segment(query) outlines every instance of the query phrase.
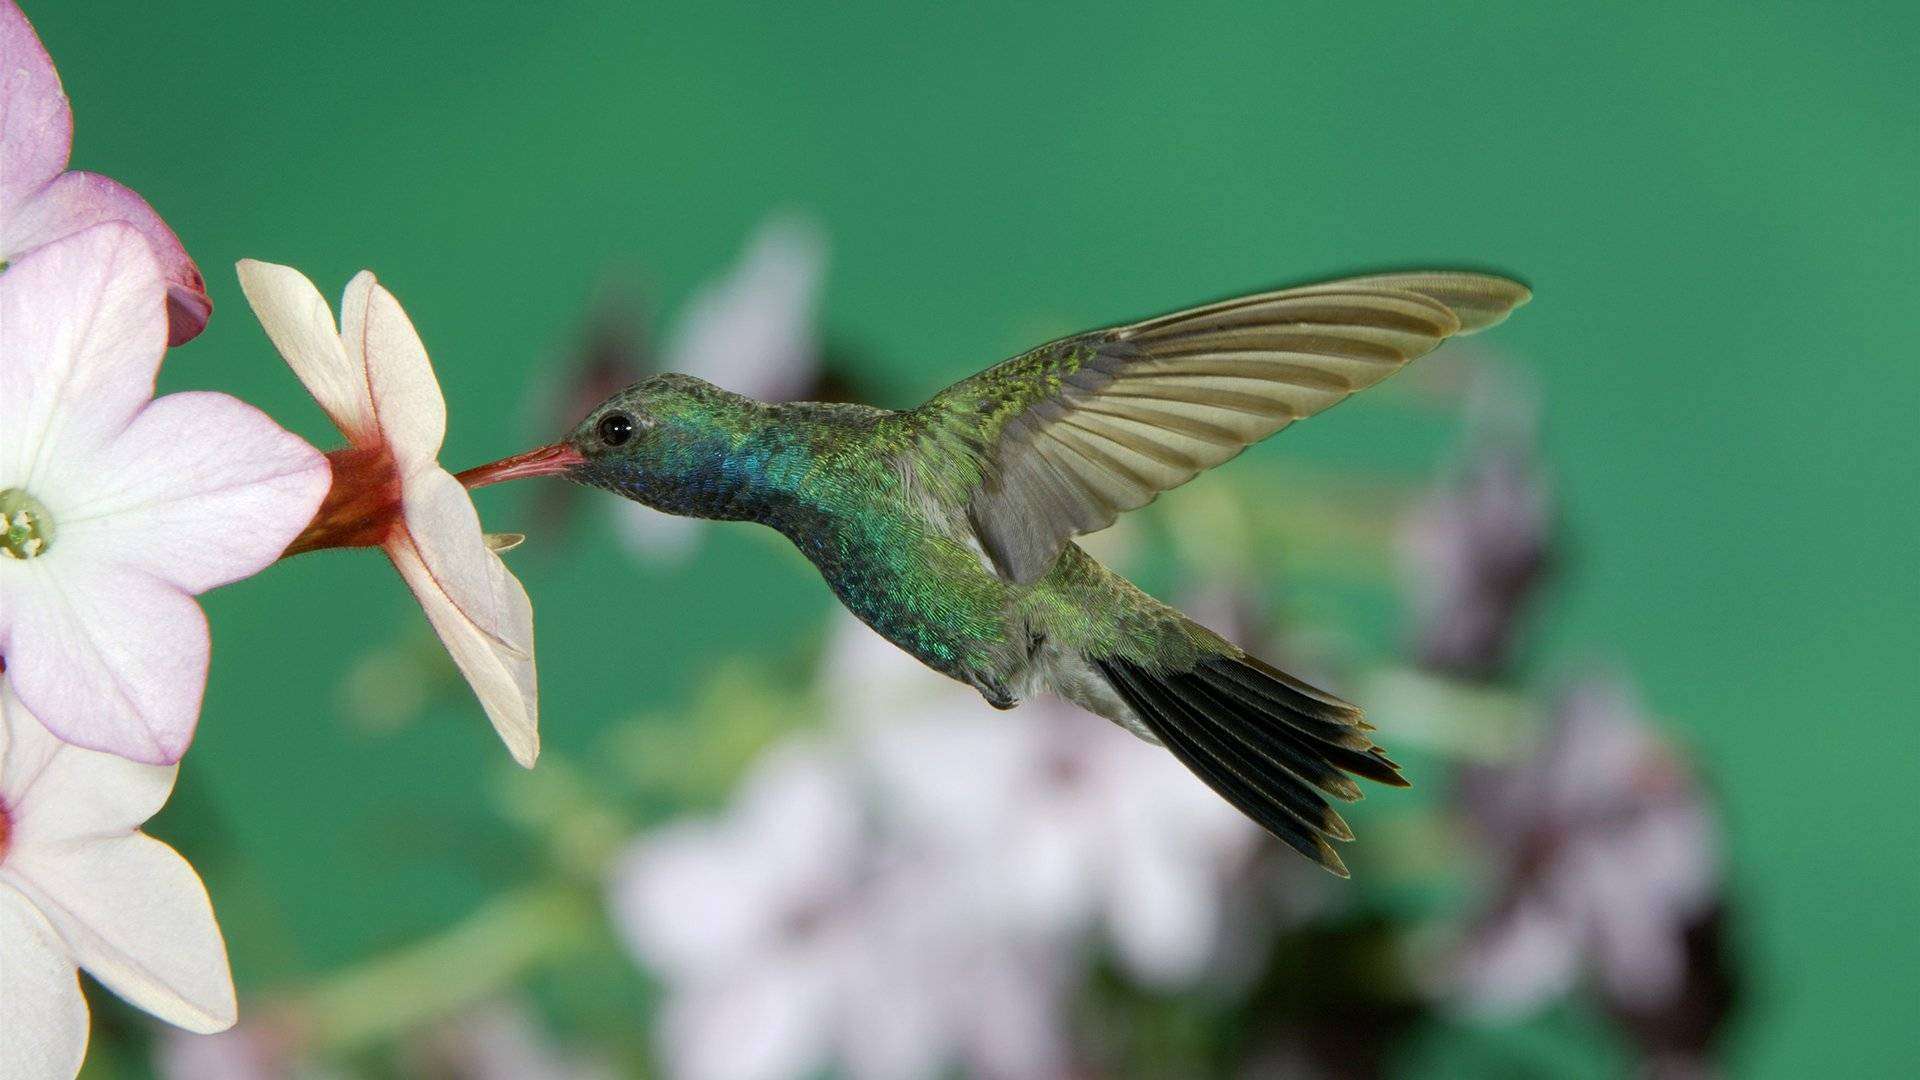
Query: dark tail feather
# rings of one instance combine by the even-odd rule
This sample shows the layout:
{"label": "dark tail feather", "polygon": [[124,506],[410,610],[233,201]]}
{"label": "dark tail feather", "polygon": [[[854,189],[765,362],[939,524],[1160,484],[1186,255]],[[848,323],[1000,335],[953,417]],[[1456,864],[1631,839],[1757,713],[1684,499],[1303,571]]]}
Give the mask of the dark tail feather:
{"label": "dark tail feather", "polygon": [[1299,852],[1343,878],[1349,873],[1328,840],[1352,840],[1351,829],[1320,793],[1351,802],[1362,796],[1349,774],[1395,786],[1409,786],[1394,763],[1365,734],[1372,730],[1357,708],[1249,656],[1210,657],[1187,671],[1157,671],[1125,659],[1107,658],[1093,660],[1115,690],[1147,727],[1179,760],[1230,803]]}

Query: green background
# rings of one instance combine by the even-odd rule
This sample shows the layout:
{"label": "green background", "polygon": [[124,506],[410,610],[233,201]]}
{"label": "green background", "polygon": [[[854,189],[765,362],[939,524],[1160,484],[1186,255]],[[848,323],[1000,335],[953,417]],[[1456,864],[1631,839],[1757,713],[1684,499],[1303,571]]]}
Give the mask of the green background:
{"label": "green background", "polygon": [[[207,272],[217,312],[207,334],[169,359],[164,386],[230,389],[326,447],[333,435],[251,321],[230,269],[244,255],[297,264],[333,296],[356,268],[372,266],[407,305],[435,356],[452,415],[445,460],[457,468],[547,439],[527,407],[609,268],[644,266],[664,310],[727,264],[756,220],[782,206],[817,214],[834,243],[825,319],[887,404],[901,405],[1046,335],[1264,285],[1364,268],[1460,263],[1515,272],[1537,299],[1488,345],[1525,366],[1546,397],[1545,436],[1574,548],[1538,658],[1547,672],[1599,660],[1633,672],[1723,794],[1742,943],[1751,947],[1753,995],[1732,1047],[1740,1075],[1886,1075],[1911,1064],[1920,895],[1920,804],[1915,792],[1915,289],[1920,102],[1910,81],[1920,15],[1909,5],[1344,5],[968,6],[565,3],[209,3],[27,3],[77,106],[76,166],[107,172],[150,198]],[[305,557],[208,599],[216,646],[206,713],[174,806],[155,825],[202,865],[229,928],[242,992],[281,984],[439,929],[516,874],[519,846],[483,809],[506,758],[471,705],[447,695],[424,723],[382,735],[345,722],[337,689],[350,664],[418,619],[397,579],[371,554]],[[731,526],[681,569],[653,572],[624,557],[600,521],[561,557],[515,557],[539,611],[545,743],[553,752],[586,752],[606,717],[681,701],[722,652],[782,658],[817,627],[829,597],[793,555]],[[1423,475],[1446,432],[1361,403],[1256,450],[1248,459]],[[489,526],[540,533],[525,491],[482,496]]]}

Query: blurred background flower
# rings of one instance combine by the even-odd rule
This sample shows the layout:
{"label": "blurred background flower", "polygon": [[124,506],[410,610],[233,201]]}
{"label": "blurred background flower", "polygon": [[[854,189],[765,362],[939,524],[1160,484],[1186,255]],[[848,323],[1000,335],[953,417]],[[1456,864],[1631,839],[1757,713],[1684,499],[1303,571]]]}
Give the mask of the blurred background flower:
{"label": "blurred background flower", "polygon": [[[378,264],[431,335],[454,424],[441,459],[455,468],[558,435],[604,390],[650,370],[687,367],[761,396],[852,396],[899,407],[1034,341],[1243,289],[1364,268],[1461,261],[1520,274],[1538,297],[1490,349],[1432,357],[1328,417],[1291,431],[1090,541],[1145,586],[1363,706],[1416,785],[1355,806],[1351,884],[1301,869],[1129,735],[1051,704],[997,715],[841,621],[813,571],[751,527],[708,523],[635,551],[609,503],[555,484],[475,493],[488,527],[530,534],[513,566],[542,604],[543,759],[523,776],[503,759],[405,593],[370,591],[353,560],[307,559],[208,599],[229,665],[209,684],[202,738],[154,832],[193,853],[234,954],[243,1049],[279,1076],[465,1075],[491,1061],[619,1075],[1346,1076],[1903,1075],[1919,881],[1914,793],[1861,772],[1851,746],[1897,746],[1911,651],[1911,478],[1904,282],[1910,277],[1914,109],[1898,78],[1920,15],[1835,19],[1792,8],[1446,11],[1426,7],[1031,10],[643,8],[607,1],[275,8],[210,0],[194,22],[119,4],[28,4],[84,117],[74,165],[106,167],[164,208],[208,266],[262,254],[332,280]],[[161,373],[207,372],[315,440],[333,437],[245,320],[216,321]],[[137,1076],[187,1043],[96,992],[93,1073]]]}

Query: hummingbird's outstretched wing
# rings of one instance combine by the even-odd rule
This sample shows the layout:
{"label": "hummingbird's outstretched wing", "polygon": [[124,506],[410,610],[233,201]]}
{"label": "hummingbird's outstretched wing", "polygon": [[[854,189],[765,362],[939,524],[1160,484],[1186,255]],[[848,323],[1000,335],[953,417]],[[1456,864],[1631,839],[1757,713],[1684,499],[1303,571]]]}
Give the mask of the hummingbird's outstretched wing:
{"label": "hummingbird's outstretched wing", "polygon": [[1434,271],[1370,275],[1248,296],[1051,342],[948,388],[915,411],[940,478],[963,486],[970,521],[997,569],[1010,580],[1027,584],[1045,575],[1070,537],[1096,531],[1302,417],[1309,416],[1386,377],[1449,337],[1494,326],[1531,297],[1527,287],[1501,277],[1470,272]]}

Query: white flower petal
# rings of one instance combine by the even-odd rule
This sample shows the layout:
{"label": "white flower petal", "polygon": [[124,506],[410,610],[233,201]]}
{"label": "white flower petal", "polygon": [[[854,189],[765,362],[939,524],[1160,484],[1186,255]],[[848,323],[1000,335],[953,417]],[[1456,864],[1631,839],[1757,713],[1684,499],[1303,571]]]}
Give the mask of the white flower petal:
{"label": "white flower petal", "polygon": [[0,878],[0,1011],[4,1011],[4,1022],[0,1022],[0,1076],[11,1078],[71,1077],[79,1072],[88,1043],[89,1013],[80,990],[75,966],[59,936],[31,902]]}
{"label": "white flower petal", "polygon": [[57,523],[63,510],[59,496],[77,479],[82,481],[96,450],[129,422],[150,397],[167,338],[164,282],[145,238],[125,224],[102,224],[35,251],[0,274],[0,488],[22,487],[43,501]]}
{"label": "white flower petal", "polygon": [[440,589],[475,627],[488,637],[514,651],[525,653],[531,651],[530,621],[523,630],[516,627],[511,604],[517,585],[508,583],[511,575],[487,543],[475,508],[465,488],[449,473],[435,466],[406,477],[402,484],[403,512],[410,541]]}
{"label": "white flower petal", "polygon": [[1219,938],[1222,899],[1211,867],[1195,859],[1191,851],[1155,849],[1151,844],[1135,842],[1114,844],[1111,887],[1107,913],[1118,952],[1130,970],[1146,984],[1161,987],[1186,986],[1202,975]]}
{"label": "white flower petal", "polygon": [[329,486],[327,459],[253,407],[224,394],[191,391],[160,398],[144,409],[101,455],[88,497],[58,521],[60,546],[79,545],[74,553],[138,566],[188,592],[196,593],[249,576],[271,564],[312,518]]}
{"label": "white flower petal", "polygon": [[153,764],[177,762],[191,740],[205,684],[209,653],[207,622],[198,605],[176,587],[137,569],[111,564],[63,565],[58,558],[44,558],[11,565],[4,580],[6,605],[0,616],[0,640],[6,641],[7,674],[20,698],[46,727],[68,743]]}
{"label": "white flower petal", "polygon": [[340,339],[350,360],[365,373],[378,429],[400,464],[403,477],[414,468],[434,464],[444,439],[446,424],[445,402],[423,343],[398,300],[375,279],[371,271],[363,271],[350,282],[343,297]]}
{"label": "white flower petal", "polygon": [[692,1080],[782,1080],[813,1075],[827,1065],[832,1033],[829,1025],[833,989],[814,966],[798,964],[782,956],[771,956],[741,973],[742,977],[707,984],[672,997],[663,1012],[658,1029],[670,1074]]}
{"label": "white flower petal", "polygon": [[221,1030],[235,1023],[237,1009],[225,948],[206,891],[190,865],[169,846],[139,833],[47,848],[26,845],[9,853],[5,874],[41,911],[66,942],[75,961],[108,988],[135,1005],[172,1024],[202,1033]]}
{"label": "white flower petal", "polygon": [[827,261],[827,244],[823,230],[809,219],[774,217],[759,226],[740,259],[727,276],[702,288],[688,303],[667,348],[665,369],[696,375],[729,390],[766,400],[785,401],[803,392],[817,371],[817,348],[814,324]]}
{"label": "white flower petal", "polygon": [[1458,992],[1457,1004],[1490,1017],[1512,1017],[1527,1014],[1570,991],[1580,970],[1580,928],[1564,913],[1539,900],[1521,899],[1509,910],[1500,912],[1465,942],[1454,966],[1454,985]]}
{"label": "white flower petal", "polygon": [[33,786],[54,755],[64,744],[54,737],[19,702],[10,682],[0,675],[0,806],[17,808],[23,805],[25,793]]}
{"label": "white flower petal", "polygon": [[[538,754],[536,670],[530,647],[524,654],[501,646],[466,617],[440,585],[411,543],[397,543],[388,548],[389,557],[420,603],[439,638],[476,693],[487,716],[517,762],[531,768]],[[507,587],[505,624],[515,639],[532,643],[532,611],[530,601],[520,583],[501,565],[500,572]],[[487,557],[499,561],[489,551]]]}
{"label": "white flower petal", "polygon": [[290,267],[243,258],[236,267],[241,286],[262,327],[284,360],[340,430],[356,445],[371,445],[379,439],[365,369],[345,351],[329,305],[309,279]]}
{"label": "white flower petal", "polygon": [[9,680],[0,679],[0,803],[12,809],[10,844],[20,848],[130,833],[160,809],[172,790],[178,767],[146,765],[114,755],[87,750],[61,742],[22,706]]}
{"label": "white flower petal", "polygon": [[632,553],[672,561],[683,560],[692,551],[700,529],[705,523],[697,519],[666,514],[636,502],[621,499],[608,501],[608,511],[612,518],[616,533]]}
{"label": "white flower petal", "polygon": [[790,914],[789,896],[720,824],[702,821],[679,821],[650,832],[616,859],[608,881],[608,902],[614,925],[636,957],[670,979],[689,980],[749,966],[773,944],[783,919]]}

